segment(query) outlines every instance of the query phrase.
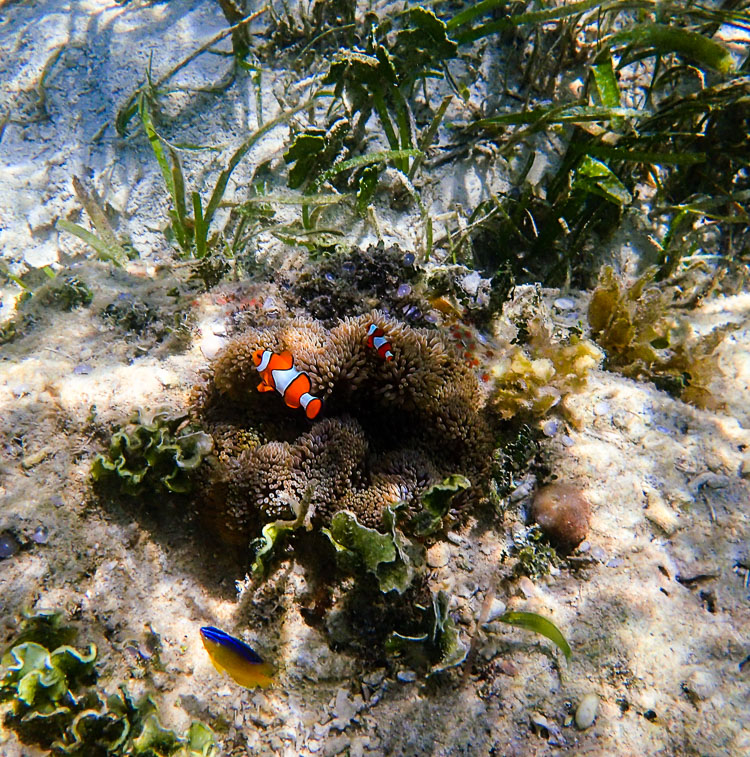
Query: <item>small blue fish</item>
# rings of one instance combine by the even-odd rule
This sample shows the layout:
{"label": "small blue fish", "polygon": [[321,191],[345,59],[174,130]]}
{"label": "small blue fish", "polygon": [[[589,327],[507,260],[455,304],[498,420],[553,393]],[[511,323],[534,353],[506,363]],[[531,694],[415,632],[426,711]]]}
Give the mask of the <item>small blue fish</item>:
{"label": "small blue fish", "polygon": [[264,688],[272,683],[273,668],[269,663],[265,663],[260,657],[249,645],[219,629],[209,626],[200,628],[201,638],[212,662],[219,673],[225,672],[239,685],[249,688],[259,687]]}

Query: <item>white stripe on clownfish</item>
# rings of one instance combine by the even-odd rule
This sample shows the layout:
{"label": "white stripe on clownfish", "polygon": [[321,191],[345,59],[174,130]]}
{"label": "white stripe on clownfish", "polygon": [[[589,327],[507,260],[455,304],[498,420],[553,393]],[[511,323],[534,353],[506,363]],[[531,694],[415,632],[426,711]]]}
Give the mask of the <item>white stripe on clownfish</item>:
{"label": "white stripe on clownfish", "polygon": [[262,355],[261,361],[257,368],[258,371],[261,372],[267,368],[273,354],[272,350],[265,350]]}
{"label": "white stripe on clownfish", "polygon": [[392,351],[392,346],[389,341],[385,336],[383,330],[373,323],[369,326],[367,334],[367,342],[368,346],[375,349],[380,357],[388,361],[393,360],[394,354]]}
{"label": "white stripe on clownfish", "polygon": [[283,396],[284,396],[288,387],[302,372],[293,366],[287,369],[276,369],[272,371],[275,389]]}

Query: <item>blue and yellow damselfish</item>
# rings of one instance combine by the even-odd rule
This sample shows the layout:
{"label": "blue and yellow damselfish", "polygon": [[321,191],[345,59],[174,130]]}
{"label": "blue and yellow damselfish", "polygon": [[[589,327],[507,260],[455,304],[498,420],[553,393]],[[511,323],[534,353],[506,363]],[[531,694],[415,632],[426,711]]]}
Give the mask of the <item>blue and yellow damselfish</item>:
{"label": "blue and yellow damselfish", "polygon": [[272,683],[273,667],[268,663],[264,662],[260,657],[249,645],[219,629],[210,626],[200,628],[201,638],[212,662],[219,673],[225,672],[239,685],[249,688],[260,687],[265,688]]}

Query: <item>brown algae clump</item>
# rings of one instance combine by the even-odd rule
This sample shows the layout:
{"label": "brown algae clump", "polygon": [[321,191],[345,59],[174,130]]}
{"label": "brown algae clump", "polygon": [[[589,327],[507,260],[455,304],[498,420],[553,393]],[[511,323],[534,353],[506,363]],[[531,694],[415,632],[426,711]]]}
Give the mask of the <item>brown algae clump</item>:
{"label": "brown algae clump", "polygon": [[717,370],[717,349],[727,334],[738,327],[734,324],[728,324],[700,337],[695,336],[688,321],[675,315],[671,309],[676,303],[678,290],[676,286],[653,282],[658,270],[653,266],[629,286],[608,266],[603,268],[589,307],[588,316],[593,336],[607,354],[606,366],[632,378],[653,381],[660,388],[670,391],[685,401],[700,407],[716,409],[721,407],[721,400],[711,394],[710,383]]}
{"label": "brown algae clump", "polygon": [[551,542],[563,551],[568,551],[573,549],[584,540],[589,529],[590,513],[590,504],[580,489],[570,484],[562,483],[553,483],[539,489],[535,495],[532,503],[531,516]]}

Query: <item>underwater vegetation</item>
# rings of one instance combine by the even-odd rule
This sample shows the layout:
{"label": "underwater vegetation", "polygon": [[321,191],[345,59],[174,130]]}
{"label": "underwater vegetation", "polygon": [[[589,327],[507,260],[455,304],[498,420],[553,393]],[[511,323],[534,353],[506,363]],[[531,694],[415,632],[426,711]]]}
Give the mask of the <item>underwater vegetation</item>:
{"label": "underwater vegetation", "polygon": [[[278,519],[295,519],[300,502],[307,502],[307,521],[327,525],[338,511],[350,511],[363,526],[382,530],[385,508],[402,502],[409,512],[428,488],[455,473],[467,476],[480,491],[491,445],[488,425],[480,412],[484,401],[475,376],[436,332],[415,329],[377,312],[346,319],[329,330],[316,320],[299,318],[250,329],[229,343],[212,365],[207,381],[194,391],[193,418],[212,436],[215,452],[206,463],[204,493],[208,504],[204,513],[213,527],[235,543],[244,542],[265,523]],[[252,356],[259,349],[293,354],[295,368],[310,377],[312,395],[321,399],[323,409],[311,427],[302,414],[289,411],[276,394],[258,392],[260,377]],[[393,360],[384,359],[368,345],[368,328],[373,324],[382,329],[393,349]]]}
{"label": "underwater vegetation", "polygon": [[162,410],[149,415],[142,412],[127,425],[113,435],[107,453],[97,455],[92,463],[91,474],[94,481],[110,481],[125,494],[135,495],[144,491],[155,492],[166,491],[176,493],[187,493],[191,487],[189,473],[195,470],[212,448],[211,438],[200,430],[190,426],[186,414],[181,415]]}
{"label": "underwater vegetation", "polygon": [[502,418],[509,419],[520,413],[543,415],[558,404],[566,394],[582,390],[586,384],[588,372],[599,366],[603,357],[602,352],[590,341],[572,334],[566,341],[553,339],[550,327],[541,313],[529,319],[524,326],[524,345],[516,345],[498,359],[490,369],[490,375],[494,381],[492,403]]}
{"label": "underwater vegetation", "polygon": [[21,623],[20,632],[3,656],[0,668],[0,709],[3,713],[4,724],[14,730],[24,742],[42,745],[53,754],[81,757],[108,757],[114,755],[140,755],[144,757],[210,757],[217,754],[212,730],[195,720],[182,737],[160,724],[156,703],[148,694],[135,701],[123,686],[118,693],[108,694],[97,687],[98,674],[95,669],[98,649],[91,643],[85,652],[67,644],[55,646],[60,640],[68,640],[76,632],[61,625],[58,613],[44,613],[27,618]]}
{"label": "underwater vegetation", "polygon": [[297,274],[284,276],[284,296],[290,306],[302,306],[315,318],[330,327],[341,318],[365,314],[375,308],[383,309],[415,325],[422,325],[430,306],[426,299],[417,293],[416,286],[421,276],[415,265],[415,256],[394,245],[387,247],[380,243],[364,249],[355,248],[338,250],[335,254],[323,256]]}
{"label": "underwater vegetation", "polygon": [[609,266],[603,268],[589,306],[588,316],[592,334],[607,355],[605,366],[633,378],[652,381],[685,401],[701,407],[720,408],[721,400],[711,394],[710,383],[717,370],[717,350],[728,333],[737,327],[731,323],[702,336],[694,335],[688,319],[677,312],[679,289],[667,282],[655,282],[657,268],[651,267],[630,285]]}

